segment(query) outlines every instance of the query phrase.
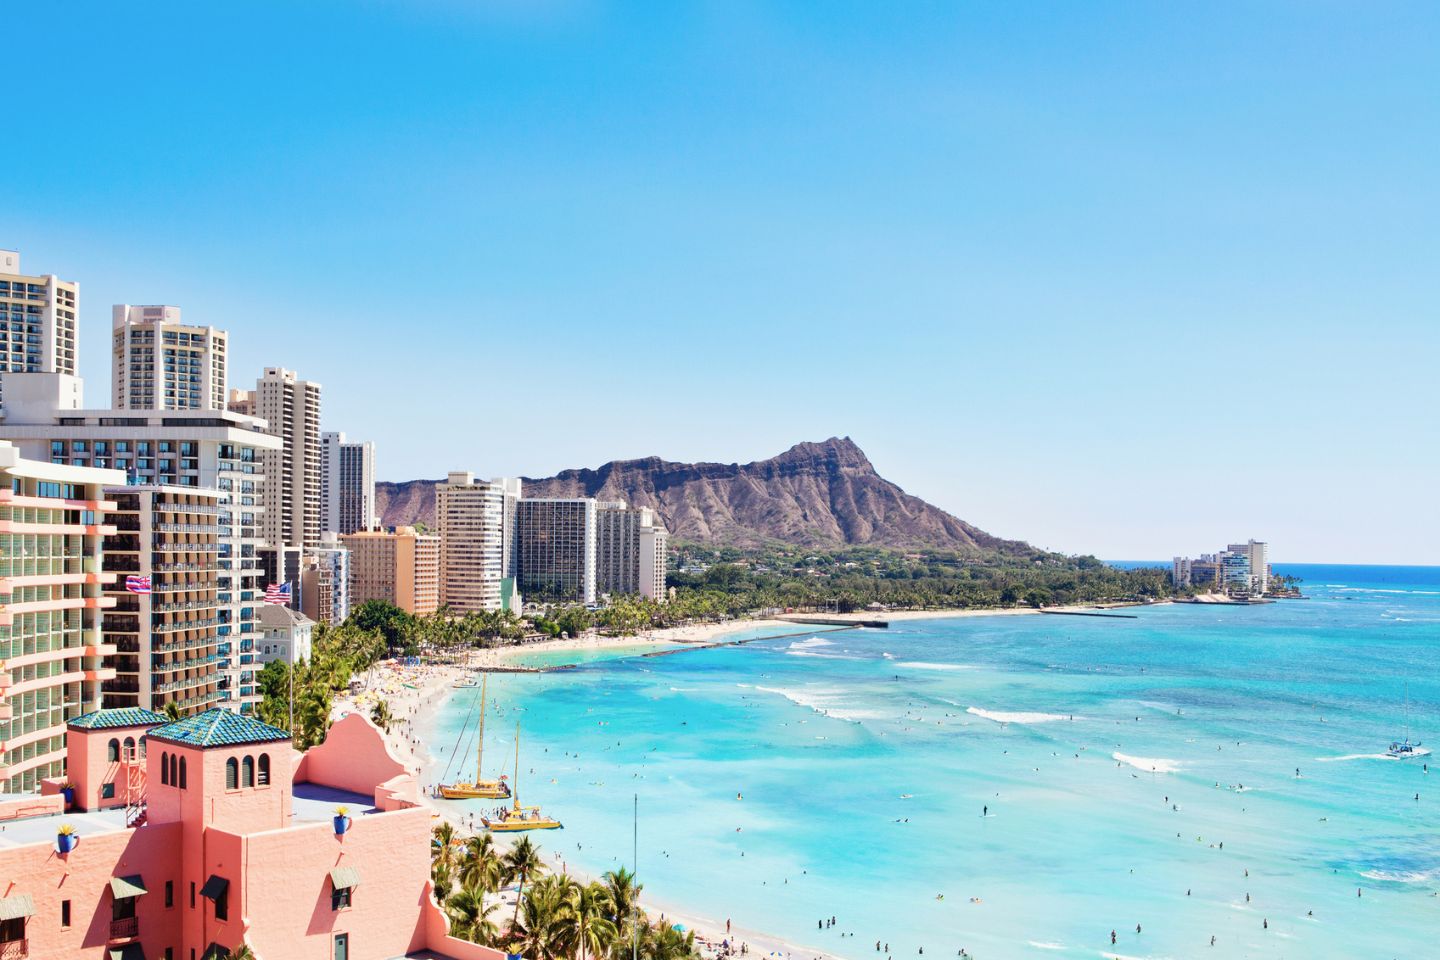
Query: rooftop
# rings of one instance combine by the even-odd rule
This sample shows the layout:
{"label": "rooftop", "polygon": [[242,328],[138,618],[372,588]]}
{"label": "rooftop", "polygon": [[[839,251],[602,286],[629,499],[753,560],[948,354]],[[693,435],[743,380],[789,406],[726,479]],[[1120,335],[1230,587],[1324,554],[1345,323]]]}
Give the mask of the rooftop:
{"label": "rooftop", "polygon": [[[69,823],[83,842],[85,836],[126,830],[124,807],[116,807],[99,811],[60,813],[49,813],[9,820],[0,821],[0,849],[43,842],[54,843],[61,823]],[[13,795],[0,795],[0,800],[21,799]]]}
{"label": "rooftop", "polygon": [[328,822],[332,820],[337,806],[346,806],[348,814],[352,818],[380,812],[374,804],[373,797],[319,784],[307,782],[293,783],[292,802],[292,818],[298,822]]}
{"label": "rooftop", "polygon": [[290,740],[290,733],[248,716],[244,716],[219,708],[213,708],[202,713],[159,726],[149,731],[148,738],[201,747],[232,746]]}
{"label": "rooftop", "polygon": [[102,729],[145,726],[150,727],[165,724],[170,720],[166,715],[136,707],[102,709],[76,717],[68,721],[68,726],[83,729]]}

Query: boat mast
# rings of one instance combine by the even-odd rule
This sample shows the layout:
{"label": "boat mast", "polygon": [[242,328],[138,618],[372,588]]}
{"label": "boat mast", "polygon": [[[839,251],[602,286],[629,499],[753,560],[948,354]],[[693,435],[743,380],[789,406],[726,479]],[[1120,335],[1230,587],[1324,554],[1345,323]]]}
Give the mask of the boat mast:
{"label": "boat mast", "polygon": [[512,790],[514,798],[514,810],[518,812],[521,808],[520,807],[518,795],[518,778],[519,758],[520,736],[520,725],[517,720],[516,744],[515,763],[515,778]]}
{"label": "boat mast", "polygon": [[486,692],[486,686],[488,682],[488,673],[482,675],[482,692],[480,701],[481,707],[477,741],[477,768],[475,778],[476,785],[481,784],[483,777],[483,745],[484,739],[485,717],[487,707]]}

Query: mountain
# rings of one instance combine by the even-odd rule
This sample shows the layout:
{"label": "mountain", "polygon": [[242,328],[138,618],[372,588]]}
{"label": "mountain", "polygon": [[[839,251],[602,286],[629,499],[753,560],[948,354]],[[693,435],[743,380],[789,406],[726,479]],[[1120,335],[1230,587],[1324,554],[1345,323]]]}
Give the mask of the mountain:
{"label": "mountain", "polygon": [[[798,444],[774,458],[745,464],[677,463],[656,458],[610,462],[597,469],[567,470],[545,479],[522,479],[526,497],[593,497],[655,508],[674,538],[707,543],[751,547],[774,541],[813,547],[864,545],[901,549],[936,548],[974,554],[1000,552],[1016,555],[1039,554],[1025,543],[999,539],[916,497],[881,477],[859,447],[847,437]],[[399,483],[377,483],[377,507],[385,526],[434,522],[434,480],[418,480]]]}

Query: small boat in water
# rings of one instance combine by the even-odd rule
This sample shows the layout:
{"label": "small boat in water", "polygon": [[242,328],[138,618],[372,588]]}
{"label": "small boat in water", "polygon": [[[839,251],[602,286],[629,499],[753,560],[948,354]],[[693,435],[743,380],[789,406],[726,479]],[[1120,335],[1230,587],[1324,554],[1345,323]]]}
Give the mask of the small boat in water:
{"label": "small boat in water", "polygon": [[1422,756],[1428,756],[1431,751],[1422,747],[1419,742],[1412,744],[1409,737],[1409,713],[1410,701],[1407,680],[1406,687],[1405,714],[1405,738],[1401,741],[1393,741],[1386,751],[1386,756],[1396,759],[1409,759]]}
{"label": "small boat in water", "polygon": [[517,722],[515,770],[515,789],[514,802],[511,808],[504,810],[494,817],[482,817],[482,824],[492,832],[520,832],[532,830],[558,829],[563,826],[559,821],[544,815],[539,806],[521,806],[518,797],[520,727]]}
{"label": "small boat in water", "polygon": [[485,676],[480,685],[480,715],[477,733],[477,766],[474,780],[470,782],[461,782],[439,785],[438,792],[442,798],[451,800],[468,799],[501,799],[510,797],[511,792],[503,777],[497,780],[483,780],[483,754],[485,715],[488,710],[488,702],[486,698],[488,675]]}

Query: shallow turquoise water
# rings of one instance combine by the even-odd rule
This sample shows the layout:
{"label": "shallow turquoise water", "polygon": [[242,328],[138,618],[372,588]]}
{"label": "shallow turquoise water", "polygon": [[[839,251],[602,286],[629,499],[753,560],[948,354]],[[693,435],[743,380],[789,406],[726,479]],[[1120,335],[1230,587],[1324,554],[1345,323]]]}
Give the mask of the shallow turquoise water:
{"label": "shallow turquoise water", "polygon": [[[1402,729],[1406,681],[1416,739],[1440,738],[1440,569],[1316,568],[1303,572],[1311,599],[1241,609],[1171,605],[1141,610],[1134,620],[1039,616],[913,621],[873,630],[790,638],[662,657],[607,660],[554,674],[492,676],[491,691],[504,715],[492,714],[486,754],[500,758],[514,743],[507,721],[524,718],[523,797],[563,819],[565,831],[535,835],[541,845],[596,873],[629,859],[631,797],[639,794],[642,880],[657,900],[849,957],[874,957],[878,938],[893,957],[955,956],[961,946],[977,957],[1415,957],[1440,950],[1440,769],[1434,789],[1423,762],[1374,758]],[[446,709],[436,743],[453,741],[469,704],[460,696]],[[837,927],[817,931],[817,918],[833,916]]]}

